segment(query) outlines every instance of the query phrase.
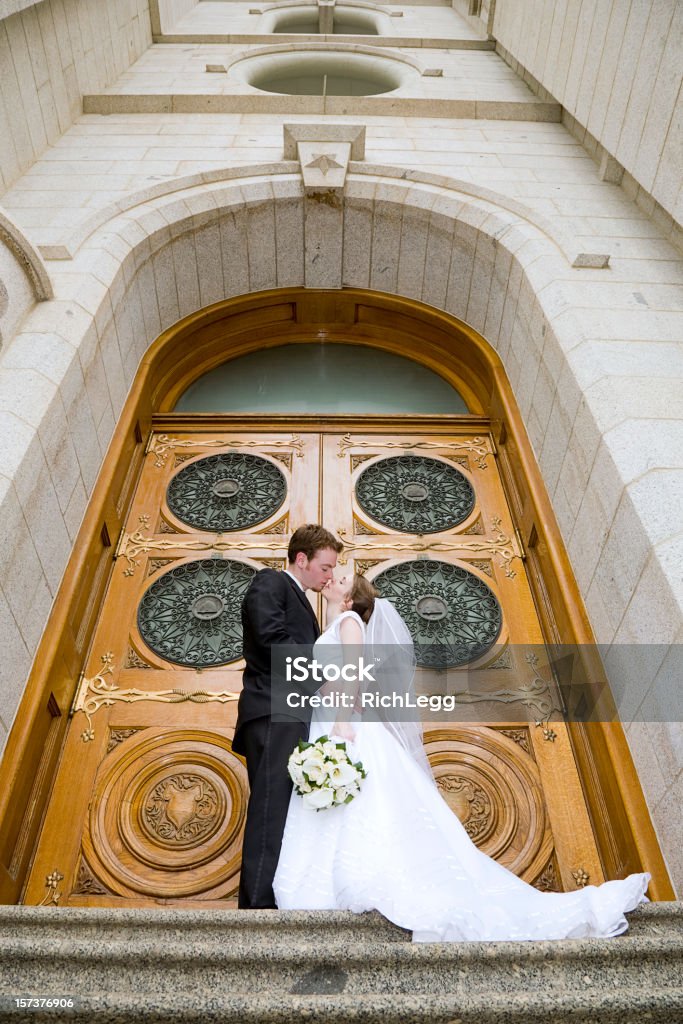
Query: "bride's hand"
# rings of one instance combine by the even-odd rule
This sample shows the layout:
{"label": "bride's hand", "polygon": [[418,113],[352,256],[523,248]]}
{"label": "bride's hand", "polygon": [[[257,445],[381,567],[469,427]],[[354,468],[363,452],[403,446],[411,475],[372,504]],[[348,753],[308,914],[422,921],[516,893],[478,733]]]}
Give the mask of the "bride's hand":
{"label": "bride's hand", "polygon": [[342,721],[334,724],[331,733],[331,737],[338,736],[342,739],[352,741],[355,739],[355,729],[350,723]]}

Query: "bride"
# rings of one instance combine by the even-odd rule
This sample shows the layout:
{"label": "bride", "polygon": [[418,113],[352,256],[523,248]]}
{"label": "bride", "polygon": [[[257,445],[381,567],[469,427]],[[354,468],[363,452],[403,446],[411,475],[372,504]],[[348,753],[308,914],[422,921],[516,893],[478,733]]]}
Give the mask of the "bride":
{"label": "bride", "polygon": [[[322,708],[313,711],[308,741],[325,734],[346,739],[352,761],[360,760],[367,773],[358,795],[350,802],[319,811],[310,810],[293,790],[273,887],[278,909],[343,909],[360,912],[376,909],[397,925],[413,932],[412,941],[521,940],[616,936],[629,927],[624,913],[647,901],[648,872],[565,893],[540,892],[475,847],[462,824],[440,795],[425,756],[419,723],[362,719],[356,710],[348,721],[334,720],[334,713]],[[356,661],[360,650],[368,663],[378,651],[409,652],[395,678],[411,687],[414,662],[409,630],[389,600],[379,598],[362,575],[332,580],[324,591],[330,624],[315,644],[314,655],[319,662]],[[326,683],[321,692],[330,692],[332,684]]]}

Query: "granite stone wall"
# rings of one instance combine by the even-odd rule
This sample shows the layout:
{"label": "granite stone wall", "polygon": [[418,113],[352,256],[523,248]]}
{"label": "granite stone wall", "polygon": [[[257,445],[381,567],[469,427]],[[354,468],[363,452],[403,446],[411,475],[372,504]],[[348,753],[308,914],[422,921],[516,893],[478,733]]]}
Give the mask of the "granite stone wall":
{"label": "granite stone wall", "polygon": [[681,119],[683,112],[681,45],[683,38],[683,5],[675,0],[630,3],[623,0],[601,0],[597,3],[577,0],[496,0],[492,33],[498,45],[564,107],[566,113],[612,157],[643,192],[666,210],[679,225],[683,222],[683,190],[681,186]]}
{"label": "granite stone wall", "polygon": [[58,144],[60,138],[82,112],[82,96],[108,86],[139,57],[152,42],[148,0],[44,0],[40,3],[23,4],[17,0],[5,0],[4,6],[0,5],[0,136],[0,189],[6,189],[34,163],[48,147]]}

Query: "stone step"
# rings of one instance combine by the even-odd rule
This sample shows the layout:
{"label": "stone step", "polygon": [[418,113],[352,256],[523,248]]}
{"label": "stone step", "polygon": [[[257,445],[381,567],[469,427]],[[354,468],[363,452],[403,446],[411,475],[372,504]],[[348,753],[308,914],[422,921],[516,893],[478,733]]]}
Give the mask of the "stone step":
{"label": "stone step", "polygon": [[637,909],[627,915],[630,929],[623,935],[630,936],[647,934],[656,936],[658,935],[683,933],[683,901],[675,902],[654,902],[639,905]]}
{"label": "stone step", "polygon": [[[189,931],[200,936],[203,943],[217,943],[222,947],[228,934],[233,941],[261,940],[291,948],[292,943],[308,943],[323,934],[327,942],[336,942],[345,947],[348,942],[410,942],[412,933],[393,924],[376,911],[358,914],[345,911],[207,910],[187,910],[179,908],[139,909],[115,909],[99,907],[54,907],[0,906],[0,944],[7,935],[40,938],[81,934],[85,937],[96,935],[100,939],[127,942],[137,934],[160,943]],[[683,902],[655,902],[641,905],[626,916],[630,927],[619,939],[641,935],[683,934]]]}
{"label": "stone step", "polygon": [[140,910],[136,909],[30,907],[0,906],[0,951],[8,938],[52,946],[54,940],[82,942],[88,947],[93,940],[127,948],[131,943],[140,942],[156,949],[191,934],[207,954],[214,949],[224,950],[227,941],[236,946],[247,944],[291,951],[294,947],[315,945],[324,940],[328,949],[344,949],[369,943],[410,943],[411,933],[394,925],[377,912],[358,914],[342,911],[206,910],[202,911],[179,909]]}
{"label": "stone step", "polygon": [[508,978],[510,990],[540,988],[546,991],[559,991],[594,984],[599,976],[608,972],[611,984],[629,984],[632,977],[655,976],[660,990],[683,984],[683,939],[634,938],[618,944],[592,945],[590,940],[573,940],[569,943],[454,943],[375,947],[332,953],[322,943],[319,948],[301,947],[288,951],[234,946],[210,953],[200,947],[193,952],[187,941],[177,941],[158,950],[137,942],[127,949],[114,949],[107,942],[97,948],[66,942],[58,948],[35,950],[25,943],[8,942],[0,955],[3,984],[13,991],[24,990],[33,979],[40,978],[42,990],[58,991],[64,977],[71,976],[73,992],[107,990],[123,985],[126,991],[153,991],[160,984],[155,974],[162,973],[164,986],[199,988],[236,993],[270,992],[295,993],[316,985],[322,991],[361,995],[383,991],[398,994],[418,991],[489,992],[503,973]]}
{"label": "stone step", "polygon": [[[364,996],[334,995],[277,995],[258,993],[253,996],[221,992],[175,992],[164,997],[145,993],[86,995],[76,998],[74,1007],[67,1010],[30,1009],[30,1019],[39,1024],[62,1021],[78,1024],[221,1024],[336,1024],[680,1024],[683,1019],[683,987],[663,993],[646,991],[636,983],[620,991],[568,992],[560,994],[531,990],[521,993],[507,993],[505,981],[502,977],[499,989],[487,995],[440,994],[404,995],[398,998],[390,994]],[[9,1009],[9,1002],[4,998],[0,1004],[0,1024],[16,1024],[19,1011]]]}
{"label": "stone step", "polygon": [[645,904],[629,915],[630,930],[618,938],[527,942],[410,943],[410,933],[396,927],[376,913],[246,911],[118,910],[104,908],[0,907],[0,1020],[10,1019],[8,996],[73,996],[78,1004],[68,1011],[31,1009],[32,1019],[87,1021],[270,1022],[296,1020],[335,1022],[461,1022],[465,1024],[527,1024],[536,1021],[606,1024],[613,1022],[683,1023],[683,903]]}

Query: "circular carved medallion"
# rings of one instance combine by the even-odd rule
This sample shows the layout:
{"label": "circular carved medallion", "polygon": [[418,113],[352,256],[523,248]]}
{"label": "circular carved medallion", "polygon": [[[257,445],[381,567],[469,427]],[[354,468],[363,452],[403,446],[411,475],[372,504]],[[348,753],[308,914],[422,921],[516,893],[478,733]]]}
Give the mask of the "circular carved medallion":
{"label": "circular carved medallion", "polygon": [[459,817],[472,841],[476,842],[486,835],[491,819],[491,802],[485,789],[464,776],[459,774],[445,772],[438,777],[437,785],[450,807]]}
{"label": "circular carved medallion", "polygon": [[372,581],[381,596],[390,599],[406,622],[413,638],[418,665],[434,668],[454,667],[478,659],[495,644],[502,626],[502,611],[497,599],[489,587],[478,577],[461,567],[437,560],[422,559],[399,563],[379,573]]}
{"label": "circular carved medallion", "polygon": [[157,578],[144,594],[138,609],[138,628],[145,643],[159,656],[176,664],[194,667],[207,667],[225,664],[238,659],[242,653],[241,604],[244,594],[256,571],[252,566],[231,559],[203,559],[178,566]]}
{"label": "circular carved medallion", "polygon": [[152,840],[175,848],[201,845],[215,831],[225,812],[225,802],[209,778],[201,773],[166,774],[160,782],[154,781],[140,805],[140,823]]}
{"label": "circular carved medallion", "polygon": [[192,463],[179,471],[169,483],[166,496],[168,507],[178,519],[195,528],[215,532],[223,532],[247,529],[269,518],[284,502],[286,494],[286,479],[278,467],[262,457],[234,452],[211,455]]}
{"label": "circular carved medallion", "polygon": [[436,782],[442,796],[478,848],[526,880],[533,881],[546,864],[554,846],[543,799],[540,775],[535,761],[518,745],[499,730],[482,726],[450,726],[446,728],[427,729],[424,734],[425,747]]}
{"label": "circular carved medallion", "polygon": [[429,534],[454,528],[468,518],[474,508],[475,496],[473,488],[463,473],[453,466],[435,459],[416,455],[401,455],[382,459],[370,465],[359,475],[355,490],[358,503],[362,510],[378,522],[394,530],[416,534]]}
{"label": "circular carved medallion", "polygon": [[245,768],[232,752],[229,737],[201,730],[152,729],[147,727],[116,747],[101,765],[83,837],[84,854],[95,875],[115,894],[162,897],[225,896],[234,888],[241,861],[241,835],[245,817],[248,788]]}

